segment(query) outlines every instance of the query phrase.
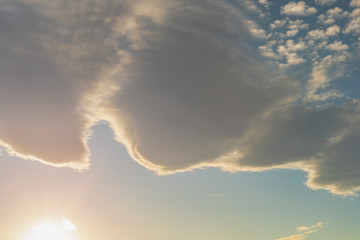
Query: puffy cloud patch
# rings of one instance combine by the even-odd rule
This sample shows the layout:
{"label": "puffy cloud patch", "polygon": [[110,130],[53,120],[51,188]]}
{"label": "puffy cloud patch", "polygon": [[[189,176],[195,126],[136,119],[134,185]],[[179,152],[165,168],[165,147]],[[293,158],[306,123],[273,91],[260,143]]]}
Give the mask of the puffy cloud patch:
{"label": "puffy cloud patch", "polygon": [[350,17],[350,21],[346,26],[343,31],[344,34],[351,34],[349,33],[356,34],[360,34],[360,8],[355,8],[349,15]]}
{"label": "puffy cloud patch", "polygon": [[313,7],[310,7],[303,1],[296,2],[292,1],[281,7],[281,14],[290,15],[295,15],[299,16],[306,15],[311,15],[316,13],[317,11],[318,10]]}
{"label": "puffy cloud patch", "polygon": [[350,6],[355,7],[360,7],[360,0],[353,0],[350,2]]}
{"label": "puffy cloud patch", "polygon": [[336,25],[332,25],[334,26],[329,27],[325,30],[318,29],[312,30],[308,32],[308,36],[312,39],[325,39],[332,36],[335,36],[340,33],[340,27]]}
{"label": "puffy cloud patch", "polygon": [[[337,55],[329,55],[314,63],[311,78],[307,83],[306,87],[308,91],[306,97],[303,99],[306,101],[324,101],[330,98],[334,98],[343,97],[343,95],[335,91],[329,91],[321,93],[318,93],[318,91],[326,88],[330,83],[332,81],[343,76],[345,68],[345,63],[347,59],[347,56],[343,54]],[[327,48],[331,50],[336,50],[339,44],[340,43],[340,48],[343,48],[343,45],[339,42],[336,42],[331,45],[324,44],[323,47]]]}
{"label": "puffy cloud patch", "polygon": [[272,23],[270,24],[270,28],[273,29],[280,28],[286,25],[288,21],[287,19],[282,19],[284,20],[276,20]]}
{"label": "puffy cloud patch", "polygon": [[280,55],[286,57],[286,62],[287,63],[279,65],[284,67],[294,65],[300,64],[306,61],[306,60],[299,55],[298,52],[301,51],[305,50],[307,47],[305,43],[306,42],[300,41],[298,43],[294,43],[294,41],[290,39],[289,40],[288,39],[284,45],[282,45],[278,46],[277,51]]}
{"label": "puffy cloud patch", "polygon": [[288,29],[289,29],[286,33],[286,34],[288,37],[292,37],[296,35],[299,31],[299,30],[304,29],[306,29],[310,26],[306,23],[302,23],[304,22],[301,20],[290,20],[288,23]]}
{"label": "puffy cloud patch", "polygon": [[320,14],[318,17],[318,21],[323,24],[329,25],[330,24],[334,24],[336,21],[337,20],[347,16],[348,15],[348,11],[344,11],[344,10],[338,7],[335,7],[335,8],[327,10],[325,14]]}
{"label": "puffy cloud patch", "polygon": [[335,41],[332,43],[327,45],[326,48],[330,50],[342,52],[348,50],[349,48],[349,46],[348,45],[343,43],[339,41]]}

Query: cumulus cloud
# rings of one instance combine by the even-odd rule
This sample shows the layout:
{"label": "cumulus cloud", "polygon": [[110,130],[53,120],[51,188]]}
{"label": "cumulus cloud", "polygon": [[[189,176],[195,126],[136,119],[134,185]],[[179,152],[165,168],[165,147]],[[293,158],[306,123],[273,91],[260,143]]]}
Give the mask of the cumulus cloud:
{"label": "cumulus cloud", "polygon": [[349,46],[348,45],[343,43],[340,41],[335,41],[332,43],[327,45],[326,48],[330,50],[342,52],[348,50],[349,48]]}
{"label": "cumulus cloud", "polygon": [[[260,9],[258,5],[252,0],[243,0],[241,1],[237,1],[246,8],[249,12],[254,13],[263,18],[268,14],[266,13]],[[269,3],[265,0],[259,0],[259,2],[258,3],[266,7],[268,7]]]}
{"label": "cumulus cloud", "polygon": [[299,16],[306,15],[311,15],[316,13],[317,11],[318,10],[313,7],[310,7],[303,1],[296,2],[292,1],[281,7],[281,14],[290,15],[295,15]]}
{"label": "cumulus cloud", "polygon": [[266,34],[265,30],[260,28],[255,22],[251,20],[247,20],[247,26],[252,36],[259,39],[262,39],[266,38]]}
{"label": "cumulus cloud", "polygon": [[277,51],[278,52],[280,56],[284,56],[286,59],[286,63],[284,64],[279,65],[282,66],[288,66],[300,64],[306,61],[305,60],[305,59],[298,54],[299,51],[304,51],[307,47],[305,43],[306,42],[300,41],[296,44],[292,39],[288,39],[284,45],[282,45],[278,46]]}
{"label": "cumulus cloud", "polygon": [[273,48],[276,43],[276,40],[271,40],[273,41],[268,41],[266,45],[259,46],[259,50],[262,55],[267,58],[274,59],[280,59],[282,58],[279,54],[275,52]]}
{"label": "cumulus cloud", "polygon": [[273,29],[280,28],[286,25],[288,21],[287,19],[282,19],[284,20],[276,20],[272,23],[270,24],[270,28]]}
{"label": "cumulus cloud", "polygon": [[[132,157],[142,165],[161,174],[165,174],[208,166],[218,167],[227,171],[257,171],[276,168],[302,169],[309,173],[308,186],[314,189],[326,189],[338,194],[349,194],[359,189],[360,179],[354,171],[359,168],[356,161],[359,134],[357,128],[360,103],[354,101],[345,105],[316,107],[301,100],[301,93],[314,91],[315,97],[340,71],[330,74],[341,63],[341,54],[326,57],[315,64],[311,80],[304,86],[293,77],[259,60],[254,48],[269,58],[285,59],[288,66],[305,62],[302,53],[309,49],[303,40],[269,41],[260,47],[254,45],[254,36],[264,40],[266,32],[232,3],[225,1],[168,1],[162,0],[108,1],[17,1],[3,0],[0,9],[0,79],[1,85],[0,94],[0,143],[12,154],[61,166],[65,165],[80,169],[86,168],[89,163],[89,154],[86,143],[91,134],[90,127],[100,121],[107,121],[114,131],[116,140],[124,144]],[[292,2],[282,8],[284,14],[308,15],[317,11],[301,2]],[[286,20],[289,28],[304,29],[308,27],[304,22]],[[329,50],[341,49],[340,42],[334,41]],[[333,27],[329,34],[337,31]]]}
{"label": "cumulus cloud", "polygon": [[[343,76],[345,68],[345,63],[347,60],[347,55],[341,53],[337,55],[328,55],[319,61],[317,61],[313,64],[313,68],[311,78],[307,83],[306,87],[308,91],[306,97],[303,99],[306,101],[324,101],[328,99],[333,98],[343,97],[343,94],[337,92],[333,90],[320,93],[319,94],[319,90],[323,90],[334,80]],[[344,45],[340,42],[335,42],[332,44],[328,44],[325,42],[322,47],[330,50],[343,52],[341,51],[347,50],[347,45]]]}
{"label": "cumulus cloud", "polygon": [[330,25],[330,24],[334,24],[336,21],[337,20],[347,16],[348,15],[348,11],[344,11],[344,10],[338,7],[335,7],[335,8],[327,10],[325,14],[320,14],[318,17],[318,21],[323,24]]}
{"label": "cumulus cloud", "polygon": [[304,22],[301,20],[290,20],[288,23],[288,29],[289,29],[286,33],[286,34],[288,37],[292,37],[296,35],[299,31],[299,30],[304,29],[306,29],[310,26],[306,23],[302,23]]}
{"label": "cumulus cloud", "polygon": [[355,7],[360,7],[360,0],[353,0],[350,2],[350,6]]}
{"label": "cumulus cloud", "polygon": [[350,21],[346,26],[343,31],[344,34],[351,34],[349,33],[356,34],[360,34],[360,8],[355,8],[349,15],[350,17]]}
{"label": "cumulus cloud", "polygon": [[340,27],[336,25],[332,25],[334,26],[329,27],[325,30],[318,29],[312,30],[308,32],[308,37],[312,39],[325,39],[332,36],[335,36],[340,33]]}
{"label": "cumulus cloud", "polygon": [[267,8],[268,8],[270,4],[268,0],[258,0],[258,3],[266,7]]}

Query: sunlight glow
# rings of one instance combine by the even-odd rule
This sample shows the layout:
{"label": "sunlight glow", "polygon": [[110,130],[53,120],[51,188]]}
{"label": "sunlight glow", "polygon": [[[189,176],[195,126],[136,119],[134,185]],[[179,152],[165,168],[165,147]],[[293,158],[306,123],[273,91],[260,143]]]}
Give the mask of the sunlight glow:
{"label": "sunlight glow", "polygon": [[70,233],[76,229],[75,225],[74,225],[68,220],[64,219],[61,223],[56,223],[50,222],[38,225],[32,228],[31,233],[23,239],[26,240],[75,240],[71,237]]}

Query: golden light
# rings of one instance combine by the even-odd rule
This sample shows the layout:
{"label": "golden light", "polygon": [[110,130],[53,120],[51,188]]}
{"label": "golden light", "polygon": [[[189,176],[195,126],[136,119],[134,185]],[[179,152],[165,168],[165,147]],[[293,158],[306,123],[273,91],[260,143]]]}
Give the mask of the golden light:
{"label": "golden light", "polygon": [[61,223],[57,223],[49,222],[42,224],[36,226],[31,229],[31,233],[24,238],[24,240],[76,240],[71,237],[71,232],[76,230],[76,227],[68,220],[64,219]]}

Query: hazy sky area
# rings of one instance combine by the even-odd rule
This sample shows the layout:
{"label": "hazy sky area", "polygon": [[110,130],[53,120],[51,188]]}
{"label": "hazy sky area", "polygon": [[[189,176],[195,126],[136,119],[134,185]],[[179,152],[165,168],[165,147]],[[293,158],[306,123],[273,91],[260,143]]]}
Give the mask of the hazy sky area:
{"label": "hazy sky area", "polygon": [[354,240],[360,235],[360,201],[358,195],[360,189],[360,1],[313,0],[303,1],[237,0],[57,0],[0,0],[0,240],[43,240],[44,228],[62,232],[56,240],[200,240],[236,239],[257,240]]}

